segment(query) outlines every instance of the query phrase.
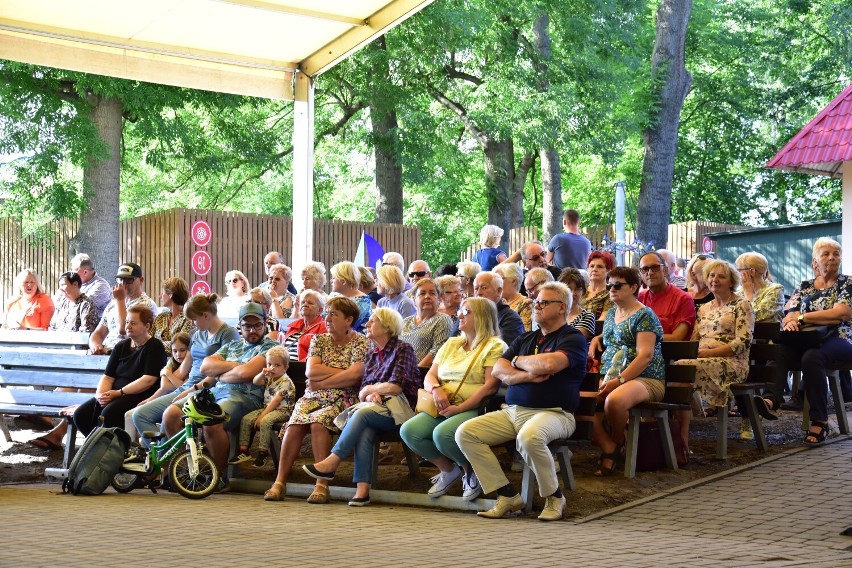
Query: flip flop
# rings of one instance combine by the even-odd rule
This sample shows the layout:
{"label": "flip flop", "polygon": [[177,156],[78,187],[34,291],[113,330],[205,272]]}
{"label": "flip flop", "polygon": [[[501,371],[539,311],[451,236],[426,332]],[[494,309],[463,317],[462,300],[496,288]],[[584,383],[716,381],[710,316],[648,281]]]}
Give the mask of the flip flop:
{"label": "flip flop", "polygon": [[42,436],[28,441],[28,443],[38,448],[52,451],[64,449],[61,444],[56,444],[50,440]]}

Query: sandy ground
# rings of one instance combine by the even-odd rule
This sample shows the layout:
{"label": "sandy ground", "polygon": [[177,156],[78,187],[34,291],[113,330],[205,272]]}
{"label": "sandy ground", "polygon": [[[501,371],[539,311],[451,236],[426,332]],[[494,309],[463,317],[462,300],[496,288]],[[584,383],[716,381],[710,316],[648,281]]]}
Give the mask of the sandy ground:
{"label": "sandy ground", "polygon": [[[667,489],[763,458],[767,455],[758,451],[754,443],[739,440],[740,418],[731,418],[729,422],[728,460],[715,459],[716,418],[695,418],[691,428],[691,456],[689,465],[676,471],[666,470],[638,473],[635,479],[625,479],[621,474],[602,478],[593,476],[599,451],[590,444],[583,444],[575,448],[572,463],[578,486],[577,491],[569,495],[567,517],[580,517],[651,495]],[[0,483],[57,483],[43,476],[45,467],[60,467],[63,452],[38,449],[26,442],[42,433],[21,427],[22,423],[7,416],[6,420],[12,433],[13,442],[0,441]],[[433,468],[421,468],[421,475],[413,479],[409,478],[407,468],[399,463],[403,456],[400,448],[391,446],[396,455],[392,465],[384,465],[379,468],[379,488],[418,492],[425,492],[430,484],[429,478],[438,471]],[[801,429],[801,413],[783,412],[780,421],[763,421],[770,445],[769,454],[781,452],[801,444],[803,437]],[[270,459],[264,468],[244,467],[239,471],[238,477],[273,480],[276,474]],[[297,465],[311,462],[308,452],[304,452],[290,476],[290,481],[300,483],[312,482]],[[334,484],[351,486],[351,463],[343,463]],[[497,451],[507,470],[511,460],[507,452]],[[520,487],[520,473],[510,473],[508,477]]]}

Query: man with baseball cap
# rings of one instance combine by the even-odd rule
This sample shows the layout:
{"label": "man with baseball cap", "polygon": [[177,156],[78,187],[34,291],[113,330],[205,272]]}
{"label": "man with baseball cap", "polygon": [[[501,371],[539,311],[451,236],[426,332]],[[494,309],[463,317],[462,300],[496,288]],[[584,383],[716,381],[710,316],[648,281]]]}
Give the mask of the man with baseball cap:
{"label": "man with baseball cap", "polygon": [[[207,376],[195,385],[194,389],[211,388],[217,402],[230,417],[227,422],[204,427],[204,436],[212,457],[220,471],[225,472],[230,452],[230,443],[228,432],[238,428],[244,415],[261,407],[263,402],[264,386],[253,384],[252,380],[266,366],[265,353],[279,343],[266,337],[266,313],[260,304],[249,302],[239,308],[239,322],[242,338],[226,344],[216,353],[203,359],[200,371]],[[181,407],[173,404],[166,411],[163,418],[167,435],[172,436],[183,427],[180,418],[182,414]],[[220,482],[220,492],[229,490],[228,481]]]}
{"label": "man with baseball cap", "polygon": [[141,303],[148,306],[153,313],[157,314],[157,304],[144,293],[144,279],[141,267],[135,263],[125,263],[119,266],[116,276],[116,284],[112,289],[112,299],[107,306],[97,327],[90,337],[89,346],[92,354],[106,354],[110,352],[113,346],[126,337],[125,328],[127,309],[134,305]]}

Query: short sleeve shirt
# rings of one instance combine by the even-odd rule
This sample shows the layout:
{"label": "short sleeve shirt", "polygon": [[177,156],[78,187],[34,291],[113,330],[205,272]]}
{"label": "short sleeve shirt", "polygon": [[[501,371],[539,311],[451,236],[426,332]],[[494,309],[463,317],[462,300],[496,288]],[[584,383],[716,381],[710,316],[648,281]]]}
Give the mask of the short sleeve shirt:
{"label": "short sleeve shirt", "polygon": [[468,368],[471,368],[458,394],[461,399],[465,400],[485,383],[485,368],[492,367],[499,359],[506,348],[506,344],[498,337],[487,338],[486,342],[467,351],[463,348],[466,341],[465,337],[454,337],[447,340],[439,350],[432,364],[438,364],[438,377],[445,386],[445,391],[450,395],[456,391]]}
{"label": "short sleeve shirt", "polygon": [[670,283],[661,293],[655,294],[649,289],[644,289],[639,292],[638,300],[653,311],[659,320],[664,334],[671,334],[680,323],[686,323],[688,327],[687,337],[691,336],[696,320],[696,310],[694,301],[689,293],[676,287]]}
{"label": "short sleeve shirt", "polygon": [[[115,345],[110,355],[104,374],[115,379],[112,389],[118,389],[123,388],[132,382],[146,375],[157,377],[166,363],[167,358],[161,342],[157,338],[152,338],[139,348],[131,349],[131,339],[122,340]],[[147,397],[153,394],[158,388],[158,384],[155,380],[148,389],[142,395]]]}

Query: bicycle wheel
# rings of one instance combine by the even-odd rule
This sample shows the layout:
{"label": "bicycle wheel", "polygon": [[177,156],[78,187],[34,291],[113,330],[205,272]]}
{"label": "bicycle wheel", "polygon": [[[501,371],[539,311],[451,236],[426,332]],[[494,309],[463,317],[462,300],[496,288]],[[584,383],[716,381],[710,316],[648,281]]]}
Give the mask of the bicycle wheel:
{"label": "bicycle wheel", "polygon": [[206,454],[198,453],[198,470],[194,476],[191,473],[192,456],[190,451],[186,450],[173,458],[169,469],[170,473],[170,481],[173,487],[183,496],[192,499],[201,499],[207,497],[215,491],[220,478],[220,473],[212,458]]}
{"label": "bicycle wheel", "polygon": [[138,486],[140,477],[138,473],[120,472],[115,475],[111,481],[111,485],[115,491],[122,494],[130,492]]}

